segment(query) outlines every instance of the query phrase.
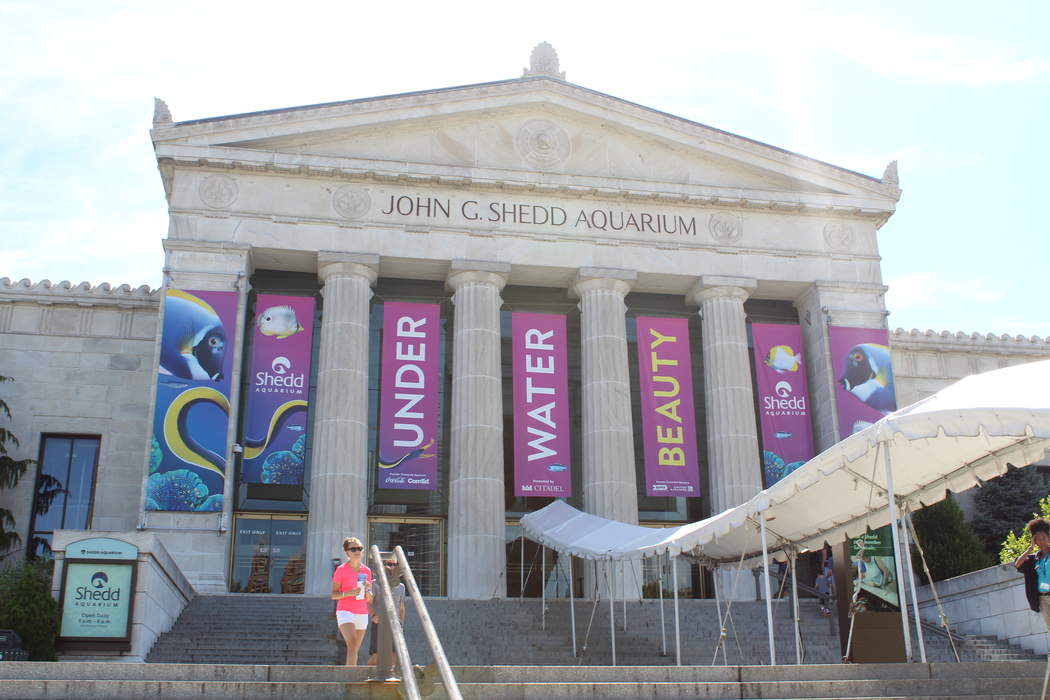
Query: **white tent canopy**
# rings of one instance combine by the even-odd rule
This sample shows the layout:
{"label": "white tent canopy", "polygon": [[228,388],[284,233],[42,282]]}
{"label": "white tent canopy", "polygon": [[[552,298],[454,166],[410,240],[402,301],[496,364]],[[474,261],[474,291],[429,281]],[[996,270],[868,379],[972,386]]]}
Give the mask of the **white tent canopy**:
{"label": "white tent canopy", "polygon": [[886,461],[892,466],[892,490],[899,502],[913,509],[944,499],[945,490],[960,491],[1005,472],[1008,463],[1021,467],[1040,460],[1050,446],[1050,361],[1040,361],[969,376],[926,399],[898,411],[834,445],[773,486],[744,503],[702,521],[668,529],[634,526],[584,513],[559,500],[521,519],[526,536],[555,550],[587,559],[614,560],[685,554],[716,563],[735,562],[761,555],[758,533],[758,514],[764,514],[769,536],[769,551],[791,549],[802,551],[863,534],[866,527],[877,528],[890,523]]}

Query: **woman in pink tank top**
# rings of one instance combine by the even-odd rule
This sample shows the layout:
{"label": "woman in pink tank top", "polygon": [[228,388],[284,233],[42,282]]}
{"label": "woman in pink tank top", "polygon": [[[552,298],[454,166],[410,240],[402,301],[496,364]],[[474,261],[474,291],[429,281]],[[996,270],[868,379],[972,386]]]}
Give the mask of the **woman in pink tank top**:
{"label": "woman in pink tank top", "polygon": [[331,598],[337,602],[336,613],[338,626],[346,644],[346,666],[357,666],[357,657],[369,620],[368,608],[372,597],[372,571],[362,563],[363,553],[363,545],[360,540],[354,537],[346,537],[343,541],[343,548],[347,561],[336,568],[333,577]]}

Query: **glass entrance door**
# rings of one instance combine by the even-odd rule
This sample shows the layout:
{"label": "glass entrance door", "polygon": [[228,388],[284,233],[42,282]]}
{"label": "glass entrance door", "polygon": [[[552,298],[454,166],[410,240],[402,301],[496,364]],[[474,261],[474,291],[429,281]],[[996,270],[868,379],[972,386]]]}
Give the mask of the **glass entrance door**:
{"label": "glass entrance door", "polygon": [[402,546],[421,593],[425,596],[440,596],[445,594],[444,575],[444,520],[431,518],[374,517],[370,521],[368,545],[377,545],[381,551],[390,551],[396,546]]}
{"label": "glass entrance door", "polygon": [[233,592],[258,593],[303,593],[305,589],[306,518],[286,515],[242,514],[237,516],[229,590]]}

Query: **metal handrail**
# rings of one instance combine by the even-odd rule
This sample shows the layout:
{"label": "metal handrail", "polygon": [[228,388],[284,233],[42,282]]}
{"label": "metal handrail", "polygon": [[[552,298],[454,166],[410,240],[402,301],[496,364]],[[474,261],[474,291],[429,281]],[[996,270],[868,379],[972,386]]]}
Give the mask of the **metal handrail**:
{"label": "metal handrail", "polygon": [[399,568],[420,618],[424,633],[434,661],[438,668],[446,694],[450,700],[463,700],[444,651],[408,563],[407,558],[401,546],[395,546],[394,552]]}
{"label": "metal handrail", "polygon": [[[383,604],[390,626],[401,672],[401,681],[403,685],[404,697],[408,700],[421,700],[421,696],[410,659],[402,626],[393,601],[391,588],[385,574],[382,557],[380,551],[376,545],[371,545],[370,552],[373,564],[379,573],[374,579],[378,580],[382,593]],[[409,570],[408,577],[412,576]]]}

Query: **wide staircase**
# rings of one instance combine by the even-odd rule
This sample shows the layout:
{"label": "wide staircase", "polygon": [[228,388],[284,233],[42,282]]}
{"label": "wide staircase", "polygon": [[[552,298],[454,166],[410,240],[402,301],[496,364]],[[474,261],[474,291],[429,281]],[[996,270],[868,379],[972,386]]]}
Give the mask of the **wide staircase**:
{"label": "wide staircase", "polygon": [[[426,601],[464,698],[493,698],[558,700],[562,698],[685,699],[971,698],[1013,700],[1039,698],[1046,663],[1042,660],[977,661],[1023,655],[1019,650],[985,640],[959,639],[964,662],[956,664],[946,637],[927,634],[928,664],[839,664],[837,625],[810,601],[801,602],[804,665],[796,665],[789,600],[777,604],[774,630],[778,665],[770,667],[764,603],[735,603],[723,646],[714,601],[680,600],[681,667],[675,665],[673,604],[664,603],[665,653],[662,643],[659,602],[628,603],[625,631],[622,602],[615,605],[617,667],[613,667],[608,603],[576,602],[578,657],[573,658],[569,605],[561,600],[547,603],[546,623],[542,625],[540,601],[454,601],[435,599]],[[195,597],[172,630],[157,641],[145,664],[71,662],[56,664],[0,662],[0,699],[79,698],[122,700],[145,697],[169,699],[220,697],[243,700],[318,698],[397,698],[399,685],[366,683],[370,667],[341,667],[345,650],[338,636],[330,599],[317,596],[216,595]],[[432,661],[410,601],[405,634],[414,664]],[[421,688],[437,700],[448,697],[431,666],[425,673]]]}
{"label": "wide staircase", "polygon": [[[197,596],[185,610],[174,627],[156,642],[147,660],[156,663],[311,665],[343,664],[345,649],[335,623],[332,601],[324,596],[228,595]],[[544,625],[540,600],[456,601],[430,598],[426,603],[450,663],[462,665],[611,665],[613,660],[608,604],[576,601],[577,656],[573,657],[569,602],[548,600]],[[714,600],[680,600],[681,657],[683,665],[757,665],[770,663],[764,602],[734,602],[723,643]],[[675,657],[673,602],[665,601],[662,637],[659,601],[646,600],[627,604],[625,631],[623,603],[614,604],[616,661],[618,665],[674,665]],[[803,664],[832,664],[840,661],[838,629],[834,616],[822,616],[815,601],[801,600],[800,609]],[[956,637],[956,645],[963,661],[1002,660],[1032,660],[1031,653],[991,638]],[[789,599],[774,602],[774,638],[777,663],[792,664],[797,660]],[[425,665],[432,662],[419,620],[409,599],[405,633],[413,662]],[[930,627],[925,635],[928,662],[955,661],[948,638]]]}

